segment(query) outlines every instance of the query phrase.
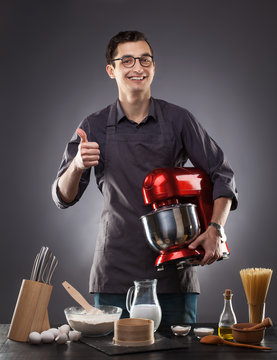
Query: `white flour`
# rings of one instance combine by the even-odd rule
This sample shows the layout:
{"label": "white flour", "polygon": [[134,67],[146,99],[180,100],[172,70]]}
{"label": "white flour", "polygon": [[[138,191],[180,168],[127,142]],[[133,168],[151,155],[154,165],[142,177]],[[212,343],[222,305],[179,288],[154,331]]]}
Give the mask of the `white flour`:
{"label": "white flour", "polygon": [[105,333],[113,329],[114,321],[118,319],[118,314],[104,314],[95,316],[94,314],[89,315],[89,313],[85,316],[82,314],[76,314],[66,315],[70,326],[75,330],[79,331],[83,333],[94,335]]}

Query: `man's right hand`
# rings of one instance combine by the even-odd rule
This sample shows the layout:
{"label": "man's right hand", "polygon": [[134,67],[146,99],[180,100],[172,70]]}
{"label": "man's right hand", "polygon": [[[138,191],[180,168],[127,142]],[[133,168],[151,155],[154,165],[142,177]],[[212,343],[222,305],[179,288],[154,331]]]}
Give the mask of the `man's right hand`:
{"label": "man's right hand", "polygon": [[75,165],[79,170],[82,170],[87,169],[91,167],[97,166],[100,156],[100,152],[98,143],[94,142],[89,142],[86,135],[85,131],[80,128],[79,127],[76,131],[76,132],[79,136],[81,140],[79,145],[77,154],[74,159]]}

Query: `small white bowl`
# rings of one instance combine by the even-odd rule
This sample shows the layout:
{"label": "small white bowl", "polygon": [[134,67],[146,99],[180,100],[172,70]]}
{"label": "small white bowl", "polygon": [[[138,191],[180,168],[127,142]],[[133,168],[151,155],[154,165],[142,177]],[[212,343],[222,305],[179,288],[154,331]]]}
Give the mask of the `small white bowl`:
{"label": "small white bowl", "polygon": [[189,331],[190,333],[191,327],[190,325],[173,325],[172,324],[171,329],[174,335],[179,336],[184,336],[188,335]]}
{"label": "small white bowl", "polygon": [[201,338],[208,335],[212,335],[214,333],[214,329],[212,328],[208,328],[202,327],[200,328],[194,328],[194,330],[193,330],[196,337],[200,339]]}

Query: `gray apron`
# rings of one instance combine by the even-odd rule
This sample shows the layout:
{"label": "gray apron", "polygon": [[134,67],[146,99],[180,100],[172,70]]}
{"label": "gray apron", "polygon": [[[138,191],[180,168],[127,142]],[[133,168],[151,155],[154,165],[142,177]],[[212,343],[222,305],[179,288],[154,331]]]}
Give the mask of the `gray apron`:
{"label": "gray apron", "polygon": [[[179,272],[175,266],[166,267],[164,271],[158,272],[155,268],[155,260],[159,254],[152,249],[148,243],[143,232],[143,228],[139,218],[153,209],[143,203],[142,188],[143,181],[148,172],[158,167],[173,167],[175,163],[173,152],[174,137],[167,125],[158,102],[153,98],[156,118],[159,120],[160,134],[117,134],[117,115],[116,104],[111,105],[107,124],[105,156],[104,181],[102,190],[104,198],[104,206],[101,217],[98,237],[94,254],[94,258],[90,275],[90,292],[115,293],[125,293],[135,280],[158,278],[158,293],[172,293],[184,291],[184,287],[180,285],[183,280],[197,282],[196,275],[192,268]],[[190,290],[198,291],[192,287]]]}

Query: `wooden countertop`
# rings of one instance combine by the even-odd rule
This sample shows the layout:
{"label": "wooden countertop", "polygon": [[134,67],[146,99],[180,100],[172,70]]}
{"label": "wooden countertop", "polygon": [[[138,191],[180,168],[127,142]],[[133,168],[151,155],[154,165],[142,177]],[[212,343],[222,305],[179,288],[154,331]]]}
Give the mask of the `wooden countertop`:
{"label": "wooden countertop", "polygon": [[[109,359],[118,360],[167,360],[172,358],[175,360],[187,359],[194,360],[224,359],[229,360],[237,359],[250,360],[257,360],[262,359],[273,360],[277,360],[277,327],[270,328],[266,329],[266,335],[264,340],[261,345],[273,347],[271,351],[263,351],[244,348],[238,348],[222,345],[202,345],[192,332],[187,337],[177,337],[172,334],[170,328],[161,329],[158,334],[172,340],[176,345],[176,341],[185,346],[183,349],[171,349],[112,356],[108,355],[103,352],[96,349],[81,342],[70,342],[64,345],[52,344],[31,345],[27,343],[23,343],[17,342],[7,339],[7,335],[9,327],[9,324],[0,324],[0,359],[21,360],[49,360],[94,359],[105,360]],[[217,328],[217,324],[196,324],[192,327],[204,326]]]}

